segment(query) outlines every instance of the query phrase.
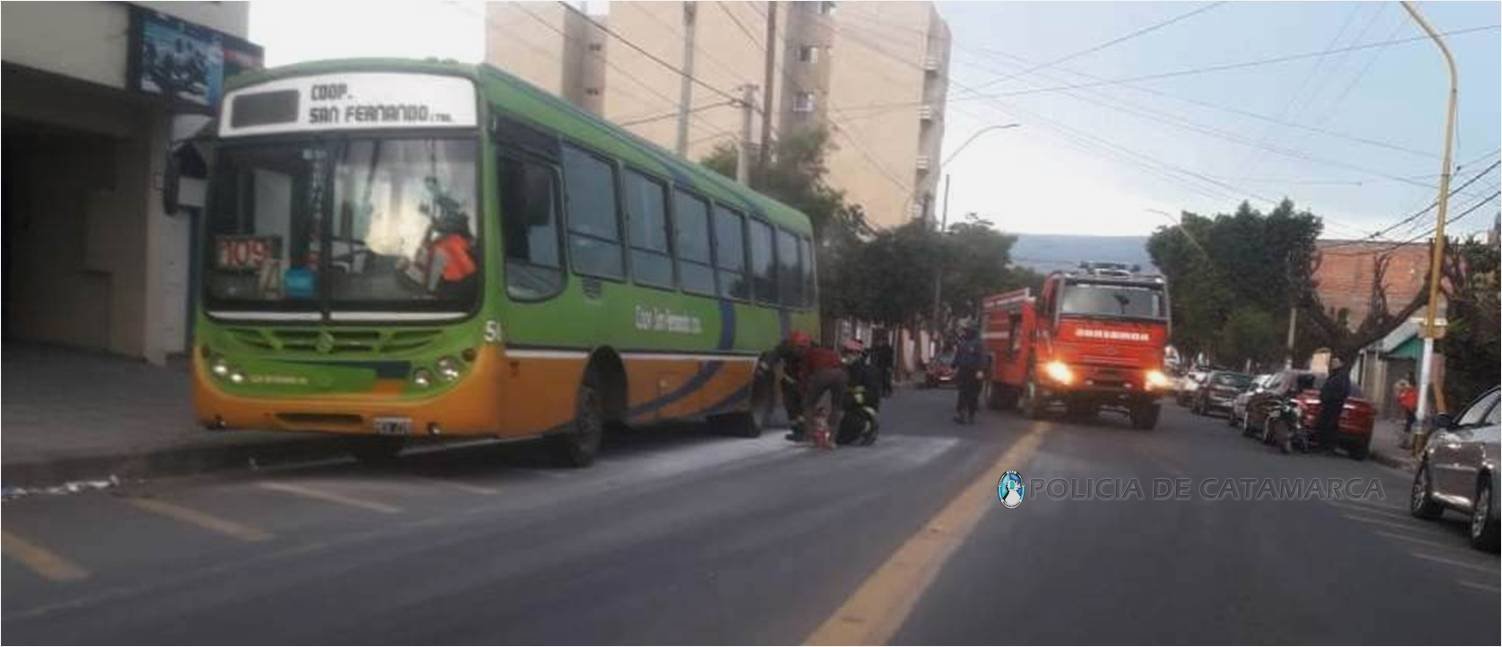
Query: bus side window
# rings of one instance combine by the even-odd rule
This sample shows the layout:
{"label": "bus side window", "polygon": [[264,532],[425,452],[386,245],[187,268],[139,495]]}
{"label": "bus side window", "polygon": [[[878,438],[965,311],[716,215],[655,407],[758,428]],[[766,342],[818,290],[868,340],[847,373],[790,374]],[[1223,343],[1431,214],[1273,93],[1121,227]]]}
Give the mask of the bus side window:
{"label": "bus side window", "polygon": [[508,296],[520,300],[537,300],[552,296],[563,290],[564,274],[560,247],[555,170],[552,166],[504,156],[499,159],[500,170],[499,185],[503,243],[505,251],[505,276]]}
{"label": "bus side window", "polygon": [[562,157],[564,173],[565,203],[568,226],[569,255],[574,270],[579,273],[614,279],[624,279],[624,251],[621,239],[614,178],[615,170],[613,164],[565,144]]}
{"label": "bus side window", "polygon": [[749,242],[753,292],[757,301],[775,305],[777,301],[776,264],[774,256],[774,241],[772,228],[768,224],[752,218],[749,222]]}
{"label": "bus side window", "polygon": [[750,299],[750,288],[747,272],[745,237],[745,217],[740,213],[720,205],[714,205],[714,241],[716,272],[719,295],[723,297],[742,299]]}
{"label": "bus side window", "polygon": [[715,295],[715,284],[712,257],[708,206],[703,199],[681,190],[674,190],[674,251],[677,256],[680,285],[684,291],[709,296]]}
{"label": "bus side window", "polygon": [[657,287],[672,288],[674,275],[669,245],[669,235],[666,210],[666,190],[663,184],[643,174],[627,169],[625,173],[624,189],[631,254],[631,270],[633,277],[638,283]]}
{"label": "bus side window", "polygon": [[778,289],[782,305],[786,307],[800,308],[803,304],[801,266],[801,257],[798,238],[792,234],[781,229],[776,229],[776,252],[778,268]]}

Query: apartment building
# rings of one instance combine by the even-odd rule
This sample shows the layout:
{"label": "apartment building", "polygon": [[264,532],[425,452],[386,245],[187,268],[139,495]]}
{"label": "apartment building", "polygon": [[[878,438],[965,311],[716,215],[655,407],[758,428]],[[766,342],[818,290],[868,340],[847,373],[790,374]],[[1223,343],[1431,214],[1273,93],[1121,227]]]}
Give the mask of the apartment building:
{"label": "apartment building", "polygon": [[[808,128],[826,127],[835,146],[827,160],[830,184],[846,191],[848,199],[863,206],[872,224],[890,227],[933,212],[943,131],[950,44],[949,29],[931,2],[836,3],[832,2],[658,2],[650,3],[610,3],[607,15],[588,2],[576,10],[557,4],[490,3],[487,7],[487,60],[671,150],[682,145],[686,158],[701,159],[720,145],[739,141],[743,116],[736,102],[746,85],[756,86],[758,94],[752,141],[767,141],[761,127],[769,46],[772,62],[770,138]],[[678,70],[689,71],[687,130],[680,138],[677,115],[684,93],[684,77]],[[768,20],[775,20],[774,42],[767,44]]]}

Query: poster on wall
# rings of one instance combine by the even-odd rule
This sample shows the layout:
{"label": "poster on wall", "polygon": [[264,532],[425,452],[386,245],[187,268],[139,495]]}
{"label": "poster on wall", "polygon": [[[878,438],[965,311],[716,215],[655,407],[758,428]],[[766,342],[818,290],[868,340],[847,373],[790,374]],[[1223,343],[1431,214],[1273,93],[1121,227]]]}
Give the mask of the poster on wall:
{"label": "poster on wall", "polygon": [[261,69],[264,56],[262,47],[231,35],[157,11],[131,5],[129,58],[127,85],[132,90],[165,98],[180,109],[198,112],[213,113],[222,97],[225,80],[243,71]]}

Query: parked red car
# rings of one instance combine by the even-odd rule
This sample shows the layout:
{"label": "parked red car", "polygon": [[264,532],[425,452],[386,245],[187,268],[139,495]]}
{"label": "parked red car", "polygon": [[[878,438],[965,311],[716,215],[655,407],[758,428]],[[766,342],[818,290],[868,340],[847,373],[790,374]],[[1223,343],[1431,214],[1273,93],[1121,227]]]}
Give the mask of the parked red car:
{"label": "parked red car", "polygon": [[925,387],[934,388],[944,385],[952,385],[954,381],[954,370],[951,364],[953,360],[953,352],[947,352],[936,357],[928,363],[925,369]]}
{"label": "parked red car", "polygon": [[[1243,426],[1243,434],[1250,436],[1261,436],[1262,424],[1267,417],[1269,404],[1277,399],[1292,397],[1300,404],[1303,416],[1302,423],[1306,428],[1312,428],[1317,418],[1320,407],[1319,400],[1319,390],[1327,376],[1302,370],[1284,370],[1274,375],[1263,390],[1252,395],[1247,404],[1247,413]],[[1364,460],[1369,454],[1375,418],[1375,408],[1354,383],[1351,394],[1346,401],[1339,419],[1339,443],[1354,459]],[[1313,387],[1301,391],[1297,390],[1299,376],[1312,375]]]}

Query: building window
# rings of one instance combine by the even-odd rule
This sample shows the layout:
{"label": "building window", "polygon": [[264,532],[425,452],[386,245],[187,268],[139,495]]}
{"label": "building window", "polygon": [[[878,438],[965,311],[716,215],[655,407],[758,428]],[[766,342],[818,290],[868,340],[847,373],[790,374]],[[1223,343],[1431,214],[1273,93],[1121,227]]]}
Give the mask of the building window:
{"label": "building window", "polygon": [[819,56],[819,47],[806,45],[799,47],[798,54],[799,61],[805,63],[817,63]]}
{"label": "building window", "polygon": [[596,52],[600,52],[603,48],[603,44],[599,42],[590,42],[588,46],[589,51]]}
{"label": "building window", "polygon": [[585,93],[590,96],[596,96],[600,95],[600,90],[597,88],[590,87],[592,88],[586,88]]}
{"label": "building window", "polygon": [[835,14],[837,2],[831,1],[825,1],[820,3],[820,13],[823,15],[830,16]]}
{"label": "building window", "polygon": [[815,108],[815,98],[813,93],[809,92],[797,92],[794,97],[794,102],[793,111],[802,113],[813,112]]}

